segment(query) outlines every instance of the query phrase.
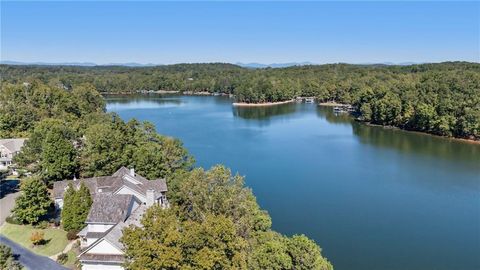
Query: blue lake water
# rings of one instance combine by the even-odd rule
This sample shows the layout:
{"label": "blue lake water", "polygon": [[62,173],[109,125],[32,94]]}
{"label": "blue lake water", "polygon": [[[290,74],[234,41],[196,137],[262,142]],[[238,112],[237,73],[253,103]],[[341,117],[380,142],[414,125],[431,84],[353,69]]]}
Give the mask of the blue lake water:
{"label": "blue lake water", "polygon": [[434,269],[480,270],[480,145],[415,133],[360,124],[345,115],[336,116],[330,108],[307,104],[287,104],[273,107],[241,108],[232,107],[230,99],[222,97],[172,96],[151,95],[147,96],[116,96],[107,98],[107,110],[117,112],[125,121],[134,118],[153,122],[160,133],[179,138],[194,156],[198,165],[207,168],[220,163],[245,176],[247,185],[252,188],[260,205],[271,214],[274,229],[286,235],[303,233],[316,241],[337,270]]}

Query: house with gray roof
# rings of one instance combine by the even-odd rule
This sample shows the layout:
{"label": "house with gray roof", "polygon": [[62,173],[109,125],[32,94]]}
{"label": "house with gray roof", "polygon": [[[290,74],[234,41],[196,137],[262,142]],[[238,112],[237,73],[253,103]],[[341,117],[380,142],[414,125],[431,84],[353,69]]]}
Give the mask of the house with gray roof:
{"label": "house with gray roof", "polygon": [[0,170],[8,170],[8,169],[12,164],[13,166],[13,158],[16,154],[20,152],[23,146],[26,139],[22,138],[13,138],[11,139],[0,139]]}
{"label": "house with gray roof", "polygon": [[149,180],[135,173],[134,169],[129,169],[122,167],[111,176],[94,177],[90,178],[59,181],[54,183],[53,192],[57,208],[62,209],[65,191],[71,186],[77,190],[83,182],[87,186],[93,199],[93,203],[86,220],[86,225],[78,234],[81,240],[82,251],[79,257],[83,270],[110,269],[118,270],[122,268],[123,258],[123,246],[120,242],[123,228],[131,225],[140,226],[141,217],[147,208],[156,204],[165,207],[169,206],[166,196],[167,186],[164,179]]}

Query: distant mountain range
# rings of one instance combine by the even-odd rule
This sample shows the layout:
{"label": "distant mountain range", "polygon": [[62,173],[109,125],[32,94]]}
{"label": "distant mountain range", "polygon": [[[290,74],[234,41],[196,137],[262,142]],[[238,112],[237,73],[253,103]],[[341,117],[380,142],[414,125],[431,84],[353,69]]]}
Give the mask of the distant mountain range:
{"label": "distant mountain range", "polygon": [[158,66],[159,65],[150,63],[146,64],[142,64],[133,62],[125,63],[114,63],[102,64],[98,64],[91,62],[61,62],[57,63],[47,62],[30,62],[8,61],[0,61],[0,64],[15,65],[33,65],[54,66],[120,66],[137,67],[154,66]]}
{"label": "distant mountain range", "polygon": [[[115,66],[138,67],[143,67],[160,66],[164,64],[154,64],[152,63],[144,64],[132,62],[124,63],[118,63],[98,64],[91,62],[61,62],[57,63],[47,62],[31,62],[9,61],[0,61],[0,64],[15,65],[31,65],[54,66]],[[309,62],[300,62],[278,63],[267,64],[257,63],[246,63],[238,62],[234,64],[246,68],[277,68],[281,68],[295,66],[316,65],[320,65],[315,63]],[[416,62],[403,62],[399,63],[387,62],[383,62],[381,63],[361,63],[358,65],[406,65],[421,64]]]}
{"label": "distant mountain range", "polygon": [[244,63],[239,62],[235,63],[235,64],[242,67],[251,68],[268,68],[266,67],[274,68],[280,68],[294,66],[314,65],[314,63],[310,62],[300,62],[280,63],[265,64],[259,63]]}

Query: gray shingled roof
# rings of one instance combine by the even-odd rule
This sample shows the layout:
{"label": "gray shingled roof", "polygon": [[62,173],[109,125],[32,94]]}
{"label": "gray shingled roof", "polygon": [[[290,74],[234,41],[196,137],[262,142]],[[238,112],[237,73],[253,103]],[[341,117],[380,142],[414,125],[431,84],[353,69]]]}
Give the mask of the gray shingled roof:
{"label": "gray shingled roof", "polygon": [[26,139],[22,138],[13,138],[9,139],[0,139],[0,145],[2,145],[6,148],[12,153],[19,152],[23,146]]}
{"label": "gray shingled roof", "polygon": [[141,205],[133,212],[132,213],[125,222],[121,222],[114,226],[104,237],[107,241],[116,247],[121,250],[123,249],[123,244],[119,241],[122,235],[123,231],[123,229],[131,225],[136,226],[141,226],[141,219],[147,208],[146,206],[142,205]]}
{"label": "gray shingled roof", "polygon": [[94,198],[93,203],[86,220],[86,223],[107,223],[114,224],[125,221],[128,216],[128,212],[135,199],[132,195],[120,194],[98,193]]}
{"label": "gray shingled roof", "polygon": [[63,197],[67,187],[71,183],[74,187],[78,189],[82,182],[89,188],[90,194],[94,195],[97,193],[99,188],[101,188],[103,192],[112,192],[119,188],[123,181],[121,178],[109,176],[103,176],[101,177],[96,177],[77,180],[67,180],[54,182],[54,187],[53,189],[54,197],[59,199]]}
{"label": "gray shingled roof", "polygon": [[[86,249],[81,253],[79,257],[80,261],[90,261],[107,262],[111,262],[112,257],[108,257],[111,255],[99,254],[86,253],[98,243],[103,240],[107,241],[120,250],[123,250],[123,244],[119,241],[123,233],[123,229],[129,226],[141,226],[141,219],[147,208],[145,205],[141,205],[135,210],[131,214],[125,222],[120,222],[107,231],[103,237],[98,239]],[[123,255],[121,258],[121,262],[123,262]],[[114,254],[110,256],[115,256]],[[119,259],[120,257],[116,258]]]}
{"label": "gray shingled roof", "polygon": [[111,176],[106,176],[89,178],[77,180],[67,180],[55,182],[53,190],[54,196],[57,200],[63,198],[66,189],[69,183],[73,184],[75,188],[78,188],[82,182],[88,187],[92,195],[96,194],[101,188],[103,193],[108,192],[115,192],[124,185],[144,195],[145,195],[147,190],[151,189],[155,190],[157,194],[162,195],[159,193],[168,191],[165,179],[149,180],[137,174],[134,175],[134,179],[141,183],[137,185],[125,179],[124,176],[130,174],[130,170],[124,167],[122,167]]}
{"label": "gray shingled roof", "polygon": [[86,253],[80,255],[79,260],[83,262],[101,262],[106,263],[104,262],[117,263],[123,263],[124,259],[123,255],[103,254],[92,254]]}

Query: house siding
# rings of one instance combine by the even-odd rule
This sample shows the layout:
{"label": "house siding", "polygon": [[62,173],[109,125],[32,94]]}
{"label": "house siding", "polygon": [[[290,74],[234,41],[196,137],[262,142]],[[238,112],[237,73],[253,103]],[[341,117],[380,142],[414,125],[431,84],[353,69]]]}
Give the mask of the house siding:
{"label": "house siding", "polygon": [[143,203],[146,203],[146,197],[144,195],[137,192],[135,192],[131,189],[127,187],[123,186],[122,188],[118,190],[115,194],[121,194],[132,195],[134,196]]}
{"label": "house siding", "polygon": [[120,265],[109,264],[95,263],[83,263],[82,266],[82,270],[123,270],[124,268]]}
{"label": "house siding", "polygon": [[86,252],[88,254],[108,254],[119,255],[123,255],[123,252],[115,247],[105,240],[101,240],[101,241],[96,244],[96,245]]}
{"label": "house siding", "polygon": [[108,230],[114,226],[115,225],[107,224],[88,224],[88,231],[91,232],[104,232]]}

